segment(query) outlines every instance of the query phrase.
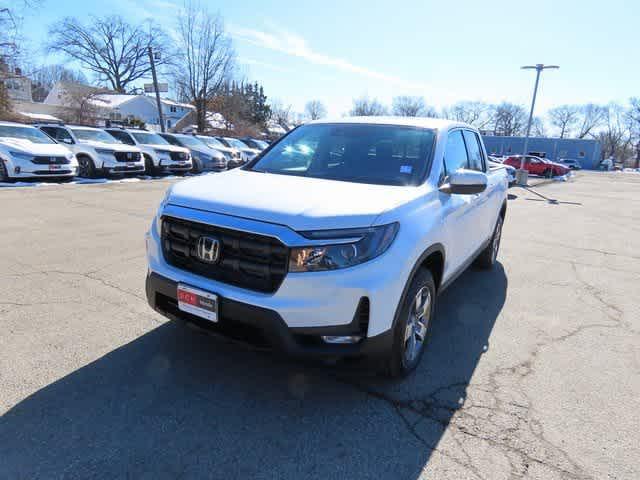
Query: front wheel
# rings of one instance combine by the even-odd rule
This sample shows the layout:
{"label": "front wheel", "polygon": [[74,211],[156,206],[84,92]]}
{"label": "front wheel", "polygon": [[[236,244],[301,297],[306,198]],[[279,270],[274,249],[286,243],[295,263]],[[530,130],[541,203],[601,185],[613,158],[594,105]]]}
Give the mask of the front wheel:
{"label": "front wheel", "polygon": [[1,158],[0,161],[0,182],[10,182],[11,178],[9,177],[7,169],[5,164],[3,160]]}
{"label": "front wheel", "polygon": [[415,275],[405,296],[402,301],[400,315],[394,329],[392,349],[385,363],[385,373],[392,377],[404,377],[414,370],[418,365],[430,338],[431,328],[431,322],[435,312],[436,292],[435,282],[429,269],[421,268]]}
{"label": "front wheel", "polygon": [[144,155],[145,171],[146,174],[150,176],[154,176],[158,174],[160,170],[156,168],[151,157],[147,155]]}
{"label": "front wheel", "polygon": [[194,174],[198,174],[203,172],[204,167],[200,159],[194,157],[193,162],[192,171]]}
{"label": "front wheel", "polygon": [[93,162],[90,158],[85,156],[82,156],[78,158],[79,169],[78,170],[78,176],[86,178],[97,178],[97,173],[96,168]]}

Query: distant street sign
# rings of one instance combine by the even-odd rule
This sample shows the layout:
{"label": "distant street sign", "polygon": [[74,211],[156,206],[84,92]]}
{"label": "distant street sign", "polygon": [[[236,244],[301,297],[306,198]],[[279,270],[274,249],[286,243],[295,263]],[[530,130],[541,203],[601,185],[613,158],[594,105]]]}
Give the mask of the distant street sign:
{"label": "distant street sign", "polygon": [[[155,91],[154,87],[152,83],[148,83],[150,84],[144,84],[144,89],[145,93],[154,93]],[[168,83],[158,83],[158,91],[161,92],[168,92]]]}

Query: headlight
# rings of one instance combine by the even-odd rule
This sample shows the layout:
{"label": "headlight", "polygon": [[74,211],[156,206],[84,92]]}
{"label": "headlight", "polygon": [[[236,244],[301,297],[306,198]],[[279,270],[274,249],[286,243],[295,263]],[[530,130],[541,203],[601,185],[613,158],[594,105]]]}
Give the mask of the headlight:
{"label": "headlight", "polygon": [[154,151],[157,155],[165,157],[170,157],[170,152],[163,150],[154,149]]}
{"label": "headlight", "polygon": [[65,155],[65,156],[68,160],[72,160],[74,158],[74,154],[71,152],[70,152]]}
{"label": "headlight", "polygon": [[300,232],[304,237],[315,240],[324,239],[328,240],[347,239],[355,239],[350,242],[316,246],[292,248],[289,264],[289,272],[324,271],[350,267],[370,260],[384,253],[389,247],[393,241],[399,228],[398,222],[386,225],[359,229],[339,230],[329,230],[313,232]]}
{"label": "headlight", "polygon": [[162,224],[161,217],[164,209],[168,203],[172,192],[173,186],[170,186],[167,190],[160,204],[157,212],[154,221],[155,226],[158,237],[161,237],[162,229]]}
{"label": "headlight", "polygon": [[24,161],[32,161],[34,157],[35,156],[26,153],[14,151],[10,151],[11,156],[17,160]]}
{"label": "headlight", "polygon": [[114,151],[109,149],[105,149],[97,148],[95,150],[97,154],[102,155],[114,155]]}

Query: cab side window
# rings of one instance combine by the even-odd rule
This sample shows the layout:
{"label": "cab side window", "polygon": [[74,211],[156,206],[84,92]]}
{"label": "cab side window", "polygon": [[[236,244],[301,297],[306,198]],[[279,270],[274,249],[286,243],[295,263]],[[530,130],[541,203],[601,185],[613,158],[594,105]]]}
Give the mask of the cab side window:
{"label": "cab side window", "polygon": [[75,143],[72,138],[68,131],[62,128],[56,127],[41,127],[41,129],[55,140],[62,143],[69,144],[73,144]]}
{"label": "cab side window", "polygon": [[109,134],[110,134],[118,140],[125,144],[130,145],[135,145],[135,142],[127,132],[115,130],[107,130]]}
{"label": "cab side window", "polygon": [[484,172],[485,170],[484,160],[482,152],[478,138],[476,133],[468,130],[464,130],[463,134],[464,138],[467,148],[469,163],[469,169]]}
{"label": "cab side window", "polygon": [[469,164],[466,147],[461,130],[456,130],[449,133],[445,150],[444,159],[445,174],[450,175],[459,169],[468,168]]}

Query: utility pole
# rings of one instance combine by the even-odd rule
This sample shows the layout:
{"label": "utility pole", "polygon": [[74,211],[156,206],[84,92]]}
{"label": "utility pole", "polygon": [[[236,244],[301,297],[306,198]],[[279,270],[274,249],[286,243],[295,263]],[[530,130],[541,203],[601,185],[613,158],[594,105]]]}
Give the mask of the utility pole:
{"label": "utility pole", "polygon": [[558,69],[560,66],[553,65],[535,64],[537,65],[522,66],[521,69],[536,69],[536,77],[532,101],[529,115],[524,143],[524,149],[520,167],[520,170],[517,172],[518,176],[518,184],[522,185],[526,185],[528,175],[524,168],[526,156],[528,155],[528,144],[532,123],[534,110],[539,82],[541,72],[546,69]]}
{"label": "utility pole", "polygon": [[159,120],[160,122],[161,132],[165,134],[165,125],[160,96],[158,85],[153,52],[151,45],[148,48],[148,53],[151,67],[153,83],[154,87],[157,105]]}

